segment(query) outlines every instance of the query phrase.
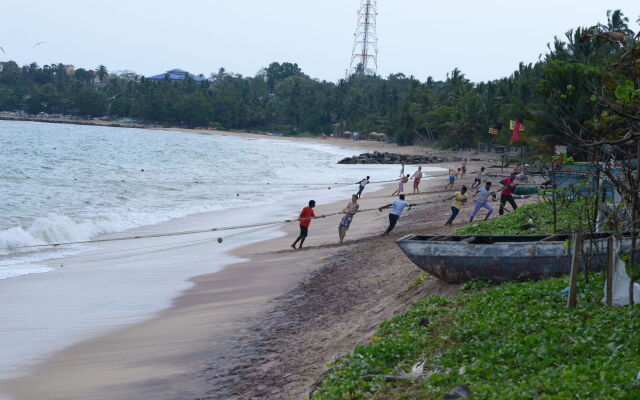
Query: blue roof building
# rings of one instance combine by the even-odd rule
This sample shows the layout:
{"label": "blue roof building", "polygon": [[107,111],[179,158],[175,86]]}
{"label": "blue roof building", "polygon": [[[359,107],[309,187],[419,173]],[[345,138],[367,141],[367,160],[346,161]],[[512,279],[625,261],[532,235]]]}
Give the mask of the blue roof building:
{"label": "blue roof building", "polygon": [[163,74],[156,75],[147,77],[147,79],[152,80],[160,80],[167,79],[177,81],[183,81],[188,77],[196,82],[208,81],[207,78],[195,76],[191,74],[186,71],[179,69],[172,69]]}

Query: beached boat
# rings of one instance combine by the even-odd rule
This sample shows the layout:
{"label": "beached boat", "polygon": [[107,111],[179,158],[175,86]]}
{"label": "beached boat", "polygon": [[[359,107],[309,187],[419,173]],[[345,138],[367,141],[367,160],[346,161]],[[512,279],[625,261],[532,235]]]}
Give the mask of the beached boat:
{"label": "beached boat", "polygon": [[[568,241],[569,234],[549,235],[495,236],[450,236],[416,235],[412,234],[400,238],[397,243],[404,253],[419,267],[428,273],[450,283],[460,283],[476,278],[498,281],[517,280],[533,280],[563,275],[570,272],[571,256]],[[584,254],[591,254],[590,269],[595,271],[603,269],[606,262],[607,234],[597,234],[584,242]],[[631,238],[624,238],[621,249],[630,251]],[[636,251],[636,257],[640,257],[640,251]],[[590,248],[592,253],[586,253]]]}

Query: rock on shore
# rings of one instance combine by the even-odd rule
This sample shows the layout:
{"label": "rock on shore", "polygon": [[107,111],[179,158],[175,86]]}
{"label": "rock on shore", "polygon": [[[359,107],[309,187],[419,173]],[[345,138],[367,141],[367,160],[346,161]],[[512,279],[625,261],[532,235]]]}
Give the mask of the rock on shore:
{"label": "rock on shore", "polygon": [[408,164],[424,164],[450,162],[462,161],[462,159],[457,157],[443,157],[424,155],[410,155],[375,151],[372,153],[363,153],[357,156],[349,157],[342,159],[338,164],[397,164],[401,163]]}

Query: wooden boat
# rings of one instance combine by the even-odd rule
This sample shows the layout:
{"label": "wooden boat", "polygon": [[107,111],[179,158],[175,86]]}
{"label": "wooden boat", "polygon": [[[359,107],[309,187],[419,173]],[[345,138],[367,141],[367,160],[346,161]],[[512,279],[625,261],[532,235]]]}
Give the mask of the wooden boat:
{"label": "wooden boat", "polygon": [[[517,280],[535,280],[567,274],[570,270],[571,258],[567,234],[549,235],[497,236],[440,236],[411,234],[401,238],[396,242],[403,252],[420,268],[430,274],[450,283],[460,283],[476,278],[498,281]],[[597,271],[603,269],[606,264],[607,240],[608,234],[596,234],[584,241],[583,254],[591,254],[590,270]],[[628,237],[622,240],[622,250],[630,251],[632,238]],[[640,250],[636,250],[636,256],[640,261]]]}

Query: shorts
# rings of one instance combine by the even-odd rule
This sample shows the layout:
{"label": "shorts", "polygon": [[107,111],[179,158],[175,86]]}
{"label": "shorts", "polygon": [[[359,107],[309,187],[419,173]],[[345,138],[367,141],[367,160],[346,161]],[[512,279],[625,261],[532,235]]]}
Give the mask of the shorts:
{"label": "shorts", "polygon": [[456,217],[458,214],[460,210],[457,208],[453,206],[451,206],[451,213],[450,220],[453,221]]}
{"label": "shorts", "polygon": [[455,176],[449,176],[449,181],[452,183],[456,182],[455,181]]}
{"label": "shorts", "polygon": [[353,217],[353,215],[345,215],[342,219],[339,225],[339,229],[343,229],[343,230],[347,231],[352,221]]}
{"label": "shorts", "polygon": [[414,187],[418,187],[420,183],[420,179],[415,179],[413,185]]}
{"label": "shorts", "polygon": [[481,179],[477,178],[475,178],[474,183],[474,184],[476,183],[480,184],[481,183]]}
{"label": "shorts", "polygon": [[300,225],[300,236],[308,236],[308,226],[304,226]]}

